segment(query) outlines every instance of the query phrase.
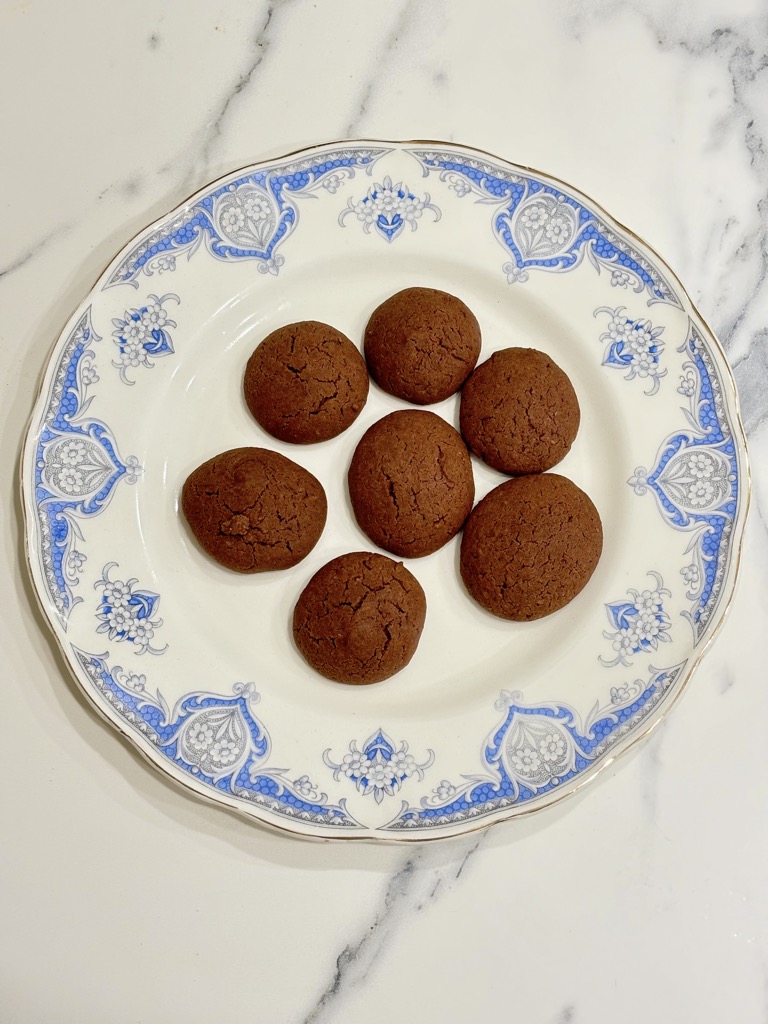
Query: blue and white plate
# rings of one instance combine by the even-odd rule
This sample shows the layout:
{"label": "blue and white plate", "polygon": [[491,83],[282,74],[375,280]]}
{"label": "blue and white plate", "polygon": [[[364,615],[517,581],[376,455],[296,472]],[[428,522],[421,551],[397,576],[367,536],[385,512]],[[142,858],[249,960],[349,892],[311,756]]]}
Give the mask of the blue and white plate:
{"label": "blue and white plate", "polygon": [[[721,348],[672,272],[654,252],[579,191],[545,175],[454,144],[376,143],[330,144],[238,171],[207,187],[139,235],[114,259],[64,329],[48,364],[22,458],[29,561],[37,594],[75,676],[92,703],[162,771],[196,793],[293,834],[333,838],[424,839],[462,833],[554,803],[575,790],[655,725],[678,697],[725,614],[734,587],[749,492],[747,460],[734,385]],[[334,555],[371,547],[354,522],[345,493],[346,470],[355,444],[372,421],[403,404],[375,389],[354,427],[333,441],[303,448],[276,443],[252,421],[241,394],[242,369],[255,345],[277,326],[304,318],[330,322],[359,342],[370,311],[394,291],[415,284],[456,292],[476,312],[483,330],[483,359],[502,346],[533,346],[549,352],[571,377],[581,402],[582,426],[572,450],[558,468],[592,496],[606,527],[603,557],[589,585],[565,610],[528,625],[496,620],[468,599],[457,573],[458,542],[409,565],[426,590],[429,615],[420,646],[408,669],[382,684],[361,688],[339,686],[312,673],[293,646],[290,625],[294,601],[312,574]],[[267,445],[296,460],[322,480],[329,498],[329,525],[311,556],[289,571],[244,578],[216,566],[194,544],[177,510],[182,482],[193,468],[221,450],[243,445]],[[475,461],[478,498],[503,478]],[[455,397],[435,409],[457,423]]]}

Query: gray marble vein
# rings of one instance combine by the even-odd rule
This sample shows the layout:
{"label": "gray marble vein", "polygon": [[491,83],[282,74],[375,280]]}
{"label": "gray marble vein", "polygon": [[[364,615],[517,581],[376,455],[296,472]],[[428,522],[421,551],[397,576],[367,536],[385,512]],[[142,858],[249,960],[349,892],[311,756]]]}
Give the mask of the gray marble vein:
{"label": "gray marble vein", "polygon": [[761,328],[752,336],[748,350],[744,356],[731,362],[739,392],[744,426],[748,435],[756,434],[768,419],[768,328]]}
{"label": "gray marble vein", "polygon": [[199,146],[192,170],[204,176],[209,165],[212,150],[217,140],[222,134],[229,119],[233,104],[246,91],[253,86],[258,77],[258,73],[272,49],[275,39],[275,23],[277,14],[291,4],[292,0],[268,0],[257,21],[252,42],[249,47],[249,60],[232,87],[228,89],[208,124]]}
{"label": "gray marble vein", "polygon": [[372,96],[382,80],[384,70],[389,59],[402,43],[403,38],[409,30],[413,14],[413,6],[409,0],[405,0],[396,16],[391,30],[384,40],[382,45],[371,58],[370,66],[376,70],[360,86],[358,97],[353,105],[354,113],[345,130],[345,135],[348,139],[357,137],[365,120]]}
{"label": "gray marble vein", "polygon": [[[249,60],[232,87],[227,91],[206,127],[202,140],[195,148],[194,155],[184,180],[180,185],[180,191],[184,191],[192,177],[204,179],[216,141],[222,134],[229,118],[232,105],[241,94],[252,85],[259,69],[266,58],[274,41],[274,20],[278,11],[291,4],[293,0],[269,0],[261,13],[254,31],[253,40],[249,47]],[[41,254],[50,241],[69,232],[75,224],[67,223],[50,232],[5,266],[0,268],[0,282],[34,260]],[[131,198],[141,190],[140,179],[134,174],[122,181],[109,184],[98,194],[99,200],[114,192]],[[179,162],[175,159],[159,170],[159,174],[171,172],[177,176],[179,171]],[[156,34],[151,34],[147,45],[153,50],[161,42]]]}
{"label": "gray marble vein", "polygon": [[719,685],[719,691],[722,696],[726,693],[735,685],[736,681],[735,675],[729,667],[721,674]]}
{"label": "gray marble vein", "polygon": [[439,856],[439,849],[427,846],[407,856],[402,865],[389,879],[382,902],[354,940],[346,945],[336,957],[333,975],[307,1015],[301,1018],[302,1024],[321,1024],[334,1019],[338,998],[365,980],[384,947],[391,941],[393,934],[405,924],[409,914],[419,912],[449,891],[461,876],[469,860],[480,847],[488,834],[487,830],[456,843],[460,850],[463,844],[463,853],[447,867],[431,866]]}
{"label": "gray marble vein", "polygon": [[27,265],[43,252],[48,244],[55,239],[68,233],[71,229],[72,224],[65,224],[49,232],[27,249],[4,266],[0,267],[0,283],[4,283],[8,277]]}

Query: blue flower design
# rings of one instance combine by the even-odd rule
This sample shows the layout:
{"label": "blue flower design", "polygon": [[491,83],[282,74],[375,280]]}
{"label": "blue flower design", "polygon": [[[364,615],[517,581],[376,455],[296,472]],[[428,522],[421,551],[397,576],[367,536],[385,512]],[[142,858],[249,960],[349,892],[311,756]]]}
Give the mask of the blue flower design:
{"label": "blue flower design", "polygon": [[647,319],[633,319],[624,315],[625,307],[612,308],[607,306],[601,306],[594,311],[595,318],[600,314],[607,314],[610,318],[606,329],[600,336],[600,340],[607,343],[602,365],[628,370],[624,379],[629,380],[639,377],[649,381],[650,387],[645,393],[650,396],[659,391],[660,380],[668,371],[659,368],[659,359],[665,344],[659,339],[665,327],[656,327]]}
{"label": "blue flower design", "polygon": [[393,795],[407,779],[412,777],[423,778],[424,772],[434,761],[434,751],[427,750],[427,759],[420,763],[408,752],[408,744],[402,741],[398,746],[379,728],[363,744],[362,750],[358,749],[356,741],[352,741],[349,746],[350,753],[343,756],[341,763],[334,762],[330,757],[330,748],[324,752],[323,758],[328,767],[333,769],[335,781],[344,776],[354,783],[359,792],[365,795],[372,794],[376,802],[380,803],[386,795]]}
{"label": "blue flower design", "polygon": [[74,655],[101,697],[126,724],[133,729],[182,772],[214,793],[225,792],[259,807],[268,815],[331,826],[340,831],[354,831],[362,826],[346,812],[344,799],[334,803],[312,783],[306,774],[290,782],[285,769],[270,765],[272,749],[269,733],[254,711],[261,698],[252,682],[235,682],[230,696],[208,691],[188,693],[171,707],[161,692],[150,686],[145,675],[125,670],[119,665],[110,668],[104,656],[89,654],[74,647]]}
{"label": "blue flower design", "polygon": [[96,632],[107,633],[110,641],[129,642],[135,646],[137,655],[147,652],[161,655],[168,647],[154,648],[151,643],[156,629],[162,626],[162,619],[153,618],[160,600],[159,595],[150,591],[134,589],[138,579],[120,580],[110,580],[110,573],[118,564],[110,561],[104,568],[101,578],[94,584],[94,588],[103,590],[96,614],[100,622]]}
{"label": "blue flower design", "polygon": [[411,192],[408,186],[400,182],[393,184],[392,179],[386,176],[381,183],[374,184],[363,198],[358,200],[348,200],[347,206],[339,215],[339,222],[342,226],[346,217],[352,213],[363,226],[363,230],[368,234],[373,227],[390,243],[404,230],[407,223],[414,232],[425,210],[431,211],[436,222],[441,218],[440,209],[430,202],[430,196],[427,192],[422,198]]}
{"label": "blue flower design", "polygon": [[120,356],[112,365],[119,369],[121,380],[128,385],[135,384],[127,375],[128,369],[142,366],[150,368],[154,365],[150,357],[161,357],[174,352],[170,329],[178,325],[169,316],[164,304],[170,301],[180,302],[179,297],[171,292],[162,296],[152,294],[148,296],[146,304],[139,308],[127,310],[123,319],[113,319],[114,328],[113,335]]}
{"label": "blue flower design", "polygon": [[369,174],[373,164],[388,150],[380,148],[345,149],[254,169],[252,173],[232,176],[200,195],[195,203],[175,212],[155,230],[143,236],[115,269],[102,287],[126,283],[138,286],[138,276],[174,271],[181,252],[189,259],[203,246],[216,259],[232,263],[244,260],[256,260],[261,273],[276,277],[285,260],[276,251],[299,223],[298,197],[311,195],[321,188],[332,194],[360,168]]}
{"label": "blue flower design", "polygon": [[649,572],[655,584],[654,589],[646,589],[641,592],[633,589],[628,590],[628,600],[611,603],[605,606],[609,620],[614,629],[603,633],[604,637],[611,640],[615,655],[611,660],[600,656],[598,660],[608,668],[620,663],[625,666],[631,665],[631,656],[657,650],[659,643],[669,641],[670,637],[668,632],[671,622],[663,607],[663,598],[672,594],[664,587],[662,578],[657,572]]}

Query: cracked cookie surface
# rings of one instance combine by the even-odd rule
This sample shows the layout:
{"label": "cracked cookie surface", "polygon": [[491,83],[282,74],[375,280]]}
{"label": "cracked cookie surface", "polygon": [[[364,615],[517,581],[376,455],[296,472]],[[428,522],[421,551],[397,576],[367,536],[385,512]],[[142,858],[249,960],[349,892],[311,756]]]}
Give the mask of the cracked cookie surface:
{"label": "cracked cookie surface", "polygon": [[375,310],[366,327],[364,345],[365,357],[374,380],[384,391],[415,404],[428,405],[444,400],[455,393],[472,371],[480,354],[481,334],[478,322],[471,310],[458,298],[444,291],[418,287],[403,290],[390,297]]}
{"label": "cracked cookie surface", "polygon": [[310,666],[327,678],[343,683],[360,685],[382,681],[404,668],[414,655],[423,629],[426,613],[426,599],[420,583],[402,564],[378,553],[354,552],[335,558],[322,567],[311,579],[300,596],[294,610],[293,633],[296,645]]}
{"label": "cracked cookie surface", "polygon": [[344,334],[329,325],[316,321],[303,321],[281,327],[266,337],[255,350],[248,361],[244,377],[244,396],[252,415],[269,434],[283,441],[299,444],[313,443],[333,438],[349,427],[359,414],[367,399],[369,384],[367,368],[360,352]]}
{"label": "cracked cookie surface", "polygon": [[181,504],[183,513],[200,546],[221,565],[238,572],[249,573],[288,568],[300,562],[312,549],[320,537],[326,521],[327,503],[323,487],[312,474],[278,453],[260,448],[247,447],[229,450],[210,459],[193,471],[184,483]]}
{"label": "cracked cookie surface", "polygon": [[471,450],[490,466],[505,473],[520,475],[542,472],[559,463],[570,449],[579,427],[580,411],[576,395],[568,376],[548,355],[535,349],[508,348],[495,353],[475,370],[463,387],[460,410],[460,430]]}
{"label": "cracked cookie surface", "polygon": [[475,507],[464,528],[460,557],[461,576],[470,595],[488,611],[500,617],[517,621],[530,621],[547,615],[565,606],[582,590],[594,572],[602,551],[603,535],[600,517],[590,498],[570,480],[555,473],[517,477],[496,487]]}
{"label": "cracked cookie surface", "polygon": [[449,541],[461,528],[470,512],[474,497],[474,483],[470,457],[464,442],[456,430],[436,414],[422,410],[402,410],[385,416],[370,427],[358,443],[348,471],[349,494],[358,525],[375,544],[401,557],[419,557],[432,553]]}

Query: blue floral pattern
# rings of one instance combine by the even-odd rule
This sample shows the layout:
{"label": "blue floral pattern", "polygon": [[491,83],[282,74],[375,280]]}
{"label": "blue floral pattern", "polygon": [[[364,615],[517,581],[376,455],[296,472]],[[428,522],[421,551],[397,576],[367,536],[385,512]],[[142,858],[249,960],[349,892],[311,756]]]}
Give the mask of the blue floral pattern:
{"label": "blue floral pattern", "polygon": [[161,357],[174,352],[170,329],[178,325],[170,317],[165,307],[169,301],[179,303],[179,297],[171,292],[161,296],[150,294],[142,307],[126,310],[122,319],[113,319],[114,330],[113,337],[120,356],[111,364],[119,369],[120,377],[125,384],[131,385],[136,382],[128,378],[127,370],[141,366],[150,368],[154,365],[150,357]]}
{"label": "blue floral pattern", "polygon": [[137,287],[139,274],[151,275],[155,271],[174,271],[181,253],[190,259],[204,242],[211,256],[224,261],[255,260],[261,274],[277,275],[286,260],[277,250],[295,229],[300,216],[295,199],[324,186],[327,191],[335,192],[344,178],[351,178],[359,168],[369,173],[376,160],[389,150],[381,148],[351,148],[273,166],[235,177],[200,195],[192,205],[187,205],[133,247],[112,271],[103,287],[126,283]]}
{"label": "blue floral pattern", "polygon": [[366,795],[373,794],[375,802],[379,803],[387,796],[394,795],[406,780],[412,777],[422,779],[425,771],[434,761],[434,751],[427,751],[427,758],[420,764],[408,751],[408,744],[404,741],[397,745],[379,728],[364,743],[361,751],[353,740],[349,746],[349,753],[343,756],[341,763],[334,762],[330,756],[330,748],[324,752],[323,758],[327,766],[332,769],[336,780],[345,777],[354,783],[358,791]]}
{"label": "blue floral pattern", "polygon": [[230,697],[208,692],[188,693],[171,709],[159,691],[148,691],[146,675],[124,670],[120,665],[110,669],[104,656],[90,654],[73,646],[73,653],[103,701],[124,721],[182,772],[194,777],[206,787],[233,795],[257,805],[274,815],[332,826],[341,830],[359,828],[359,824],[347,812],[343,800],[336,804],[329,803],[326,794],[320,793],[305,774],[292,783],[283,769],[270,766],[271,741],[268,733],[253,711],[260,698],[252,683],[236,683]]}
{"label": "blue floral pattern", "polygon": [[640,465],[628,481],[638,495],[651,491],[657,499],[659,510],[671,527],[691,534],[686,550],[694,559],[687,571],[691,608],[684,613],[691,623],[695,644],[699,644],[721,598],[738,502],[738,465],[735,445],[725,408],[720,374],[695,325],[690,321],[687,338],[678,350],[688,355],[678,391],[690,401],[684,412],[690,428],[670,435],[663,443],[650,470]]}
{"label": "blue floral pattern", "polygon": [[87,557],[77,546],[84,538],[79,521],[96,516],[108,505],[118,482],[135,483],[142,469],[135,456],[121,459],[114,436],[104,423],[86,416],[92,400],[88,390],[100,379],[93,365],[95,355],[91,344],[100,340],[91,325],[91,307],[88,307],[69,334],[58,362],[37,444],[34,479],[36,514],[40,537],[38,552],[46,588],[61,624],[65,627],[72,608],[83,599],[73,594]]}
{"label": "blue floral pattern", "polygon": [[409,225],[412,231],[416,230],[425,210],[429,210],[433,215],[436,222],[441,216],[440,210],[431,202],[429,193],[420,198],[401,182],[394,184],[388,175],[381,184],[374,184],[362,199],[356,200],[349,199],[347,206],[339,216],[339,223],[343,226],[345,218],[352,213],[362,225],[365,232],[369,233],[373,227],[386,241],[391,242]]}
{"label": "blue floral pattern", "polygon": [[531,270],[562,272],[574,269],[586,258],[598,272],[608,270],[612,286],[625,288],[631,284],[638,293],[647,292],[650,302],[665,302],[682,308],[674,289],[651,261],[608,225],[597,212],[561,188],[531,174],[511,170],[479,158],[466,158],[450,150],[412,149],[411,154],[421,163],[425,176],[436,171],[459,198],[472,194],[478,202],[494,207],[492,227],[497,240],[512,258],[502,267],[509,283],[526,283]]}
{"label": "blue floral pattern", "polygon": [[663,586],[663,579],[659,573],[651,572],[650,576],[654,584],[653,588],[640,591],[632,589],[627,591],[629,599],[605,605],[609,621],[614,628],[610,631],[604,631],[603,636],[612,641],[614,656],[609,659],[600,656],[599,661],[609,668],[619,664],[626,666],[631,665],[631,656],[658,650],[659,642],[668,642],[671,621],[663,606],[664,597],[671,596],[671,592]]}
{"label": "blue floral pattern", "polygon": [[658,392],[661,378],[668,372],[658,366],[664,344],[660,337],[664,330],[663,326],[654,327],[650,320],[625,316],[625,306],[614,307],[602,306],[595,310],[594,315],[605,314],[610,318],[599,340],[607,344],[603,360],[603,365],[628,371],[624,379],[631,380],[637,377],[647,380],[650,386],[645,393],[650,396]]}
{"label": "blue floral pattern", "polygon": [[110,573],[118,564],[110,561],[104,568],[101,576],[93,586],[102,591],[97,611],[97,617],[100,621],[97,632],[106,633],[111,641],[130,642],[138,655],[147,652],[155,655],[164,653],[167,647],[155,648],[151,642],[157,629],[162,626],[162,619],[153,618],[159,604],[159,595],[153,592],[136,588],[137,579],[111,580]]}
{"label": "blue floral pattern", "polygon": [[495,706],[504,716],[485,742],[482,752],[483,771],[464,775],[459,785],[444,779],[418,806],[406,804],[386,828],[396,832],[455,824],[495,813],[513,805],[524,803],[557,789],[593,764],[659,705],[685,667],[684,663],[661,671],[652,668],[650,678],[611,688],[610,700],[603,706],[596,707],[583,724],[575,709],[563,704],[524,705],[520,694],[503,691]]}

